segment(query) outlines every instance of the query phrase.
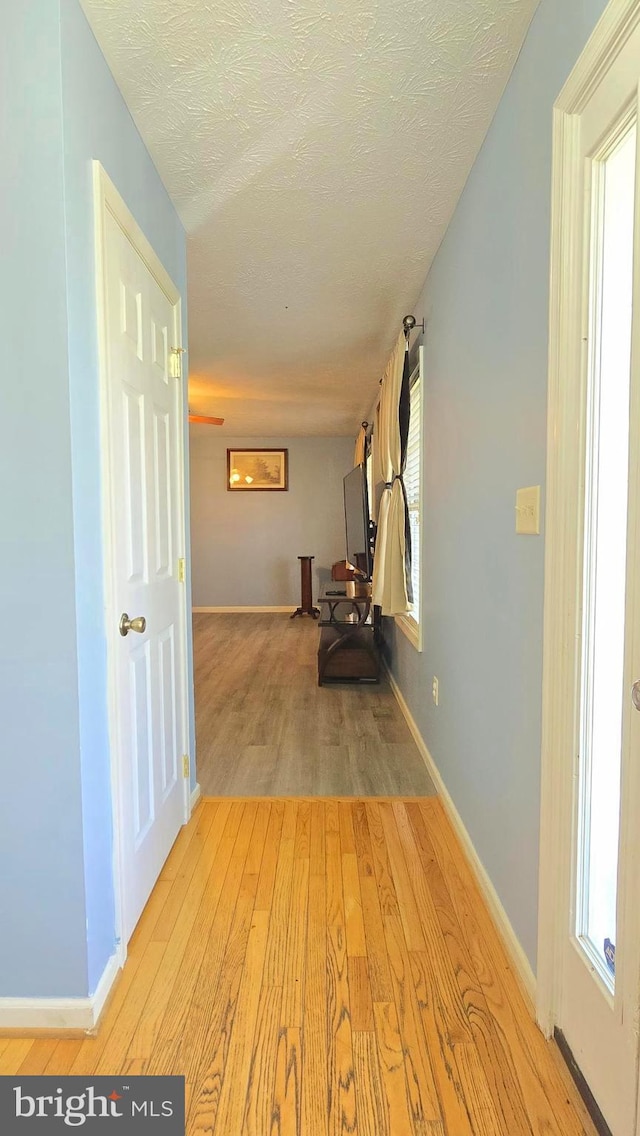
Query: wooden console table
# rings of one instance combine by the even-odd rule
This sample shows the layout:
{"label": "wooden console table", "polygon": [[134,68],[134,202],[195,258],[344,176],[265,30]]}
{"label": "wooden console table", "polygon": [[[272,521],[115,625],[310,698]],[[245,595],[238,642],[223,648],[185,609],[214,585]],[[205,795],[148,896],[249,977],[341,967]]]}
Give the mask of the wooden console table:
{"label": "wooden console table", "polygon": [[372,607],[371,597],[347,597],[346,592],[326,591],[318,599],[322,612],[318,653],[318,685],[329,682],[380,682],[380,633],[378,609]]}

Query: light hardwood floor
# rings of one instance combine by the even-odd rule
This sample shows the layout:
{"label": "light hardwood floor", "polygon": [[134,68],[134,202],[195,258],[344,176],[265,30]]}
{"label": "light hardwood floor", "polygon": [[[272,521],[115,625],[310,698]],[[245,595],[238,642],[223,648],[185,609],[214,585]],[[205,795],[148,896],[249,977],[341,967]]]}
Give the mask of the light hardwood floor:
{"label": "light hardwood floor", "polygon": [[386,678],[378,685],[337,684],[317,687],[318,624],[307,618],[290,620],[287,614],[195,614],[194,622],[197,776],[204,795],[361,795],[428,796],[435,790]]}
{"label": "light hardwood floor", "polygon": [[0,1039],[0,1074],[105,1074],[176,1073],[186,1076],[189,1136],[347,1136],[526,1136],[577,1136],[594,1132],[552,1042],[547,1044],[532,1021],[494,929],[438,799],[382,800],[235,799],[204,800],[179,836],[131,942],[128,961],[96,1038],[77,1040]]}

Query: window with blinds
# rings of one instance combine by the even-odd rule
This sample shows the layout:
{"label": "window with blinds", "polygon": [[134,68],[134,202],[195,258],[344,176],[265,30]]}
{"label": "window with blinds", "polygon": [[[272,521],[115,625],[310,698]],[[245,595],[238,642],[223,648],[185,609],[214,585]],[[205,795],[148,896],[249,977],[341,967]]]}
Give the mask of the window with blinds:
{"label": "window with blinds", "polygon": [[410,618],[418,624],[420,623],[420,550],[421,546],[420,531],[421,501],[421,425],[422,421],[421,408],[421,368],[419,365],[414,373],[410,394],[410,420],[407,451],[407,457],[404,481],[406,490],[411,534],[413,605]]}
{"label": "window with blinds", "polygon": [[[410,377],[410,409],[406,464],[403,478],[407,500],[412,551],[412,583],[413,599],[410,611],[395,616],[396,624],[420,653],[423,648],[421,613],[421,538],[422,516],[422,450],[423,446],[422,427],[422,384],[424,349],[419,346],[417,363]],[[373,476],[367,467],[369,485],[373,489]]]}

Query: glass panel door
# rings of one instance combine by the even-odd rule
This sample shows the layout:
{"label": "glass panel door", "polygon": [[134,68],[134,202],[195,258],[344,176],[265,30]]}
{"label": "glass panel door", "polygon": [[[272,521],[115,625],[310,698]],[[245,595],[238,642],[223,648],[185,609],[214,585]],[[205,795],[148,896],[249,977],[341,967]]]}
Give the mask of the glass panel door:
{"label": "glass panel door", "polygon": [[623,48],[617,40],[580,98],[581,109],[564,118],[562,246],[556,246],[554,266],[563,280],[560,366],[562,450],[559,454],[562,511],[568,536],[562,544],[563,600],[568,615],[557,647],[559,686],[564,693],[561,761],[563,770],[561,873],[563,910],[562,947],[555,960],[558,991],[553,1015],[614,1136],[635,1136],[638,1079],[640,935],[640,718],[631,696],[636,683],[640,706],[640,247],[638,155],[638,84],[640,73],[640,25],[636,25]]}
{"label": "glass panel door", "polygon": [[614,991],[621,765],[624,683],[631,337],[633,302],[633,257],[636,126],[633,122],[592,167],[591,292],[589,342],[591,346],[587,400],[587,449],[585,495],[581,718],[577,866],[576,936],[607,988]]}

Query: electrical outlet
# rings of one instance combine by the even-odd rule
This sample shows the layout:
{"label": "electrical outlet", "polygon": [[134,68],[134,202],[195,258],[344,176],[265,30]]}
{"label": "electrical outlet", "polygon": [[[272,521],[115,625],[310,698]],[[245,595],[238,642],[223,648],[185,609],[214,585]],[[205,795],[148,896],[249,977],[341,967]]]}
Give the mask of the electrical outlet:
{"label": "electrical outlet", "polygon": [[432,685],[432,696],[435,706],[439,706],[439,682],[438,678],[434,675]]}

